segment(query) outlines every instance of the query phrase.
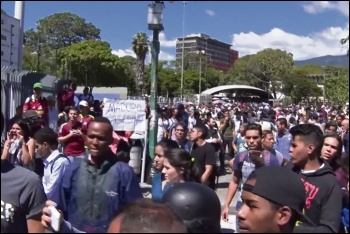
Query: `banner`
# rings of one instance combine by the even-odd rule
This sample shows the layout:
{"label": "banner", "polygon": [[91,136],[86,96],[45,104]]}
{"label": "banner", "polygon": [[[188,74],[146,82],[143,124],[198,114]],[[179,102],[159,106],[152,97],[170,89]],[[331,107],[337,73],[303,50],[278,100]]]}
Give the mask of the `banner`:
{"label": "banner", "polygon": [[104,99],[103,116],[109,119],[111,122],[115,131],[133,131],[137,130],[138,131],[143,131],[140,129],[136,129],[136,126],[140,127],[145,124],[146,115],[145,110],[146,106],[145,101],[141,100],[124,100],[108,99]]}

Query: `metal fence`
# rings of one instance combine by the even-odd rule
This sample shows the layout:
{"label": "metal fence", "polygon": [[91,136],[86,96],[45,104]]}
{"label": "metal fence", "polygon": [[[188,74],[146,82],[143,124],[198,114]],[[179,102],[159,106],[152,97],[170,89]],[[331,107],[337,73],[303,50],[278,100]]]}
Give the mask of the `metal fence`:
{"label": "metal fence", "polygon": [[[1,110],[5,117],[6,121],[5,125],[5,129],[7,128],[7,124],[9,120],[15,115],[16,111],[16,107],[24,103],[25,99],[30,96],[33,92],[33,84],[40,81],[43,85],[43,96],[55,95],[56,91],[56,82],[50,82],[50,80],[56,81],[58,79],[55,77],[49,76],[45,74],[33,73],[24,70],[18,71],[10,67],[5,66],[1,66]],[[45,82],[45,80],[49,80],[49,82]]]}

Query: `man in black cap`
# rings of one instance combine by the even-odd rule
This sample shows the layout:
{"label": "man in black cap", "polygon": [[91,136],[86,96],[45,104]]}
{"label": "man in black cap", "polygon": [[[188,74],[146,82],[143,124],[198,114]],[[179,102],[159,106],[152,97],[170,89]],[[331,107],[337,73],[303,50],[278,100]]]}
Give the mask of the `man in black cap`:
{"label": "man in black cap", "polygon": [[302,215],[306,196],[304,186],[300,177],[289,169],[284,167],[279,167],[262,167],[252,172],[243,186],[242,200],[243,202],[242,206],[237,214],[239,226],[239,232],[250,233],[291,233],[293,230],[298,220],[302,219],[312,225],[312,222]]}
{"label": "man in black cap", "polygon": [[220,220],[221,206],[220,201],[217,195],[213,190],[206,186],[202,184],[191,182],[187,182],[183,183],[179,183],[175,185],[166,192],[161,200],[170,207],[183,221],[187,228],[190,233],[220,233]]}

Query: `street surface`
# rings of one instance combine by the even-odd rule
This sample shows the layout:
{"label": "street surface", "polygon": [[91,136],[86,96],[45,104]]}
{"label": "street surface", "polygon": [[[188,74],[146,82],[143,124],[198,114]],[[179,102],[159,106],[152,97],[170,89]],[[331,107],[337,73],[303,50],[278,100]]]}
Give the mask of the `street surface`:
{"label": "street surface", "polygon": [[[232,174],[227,169],[227,174],[223,176],[221,176],[220,175],[218,188],[216,192],[220,200],[222,208],[223,208],[225,201],[227,193],[227,190],[229,182],[232,178]],[[222,220],[221,223],[222,233],[233,233],[236,226],[235,206],[237,199],[237,192],[236,195],[231,204],[230,211],[229,220],[230,221],[226,222]]]}

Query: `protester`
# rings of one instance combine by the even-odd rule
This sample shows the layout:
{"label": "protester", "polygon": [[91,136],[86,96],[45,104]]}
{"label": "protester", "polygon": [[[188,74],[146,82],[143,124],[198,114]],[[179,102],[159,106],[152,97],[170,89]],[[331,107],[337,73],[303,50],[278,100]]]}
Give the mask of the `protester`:
{"label": "protester", "polygon": [[242,206],[237,212],[239,231],[241,233],[292,233],[296,223],[301,218],[305,202],[305,193],[304,186],[299,176],[288,169],[284,167],[264,167],[257,169],[250,174],[243,186],[242,199]]}
{"label": "protester", "polygon": [[208,128],[204,125],[197,125],[190,131],[190,140],[194,143],[191,151],[191,155],[194,159],[194,166],[199,169],[199,173],[201,177],[201,183],[207,185],[214,190],[216,189],[215,180],[217,173],[215,147],[205,141],[208,133]]}
{"label": "protester", "polygon": [[35,83],[33,86],[33,92],[34,94],[27,98],[23,106],[23,113],[24,113],[29,110],[33,110],[37,112],[37,113],[41,118],[47,122],[48,122],[48,102],[46,98],[42,96],[42,91],[43,87],[41,83]]}
{"label": "protester", "polygon": [[35,165],[34,161],[35,155],[35,145],[34,140],[30,138],[31,132],[30,134],[30,129],[28,125],[25,121],[21,119],[16,123],[14,123],[10,131],[7,136],[7,139],[4,145],[5,150],[2,151],[1,159],[9,161],[11,164],[21,166],[30,170],[33,171],[35,170]]}
{"label": "protester", "polygon": [[78,109],[72,106],[69,111],[69,115],[70,121],[62,125],[59,134],[58,141],[62,144],[64,149],[63,152],[70,160],[72,162],[80,158],[85,158],[85,146],[84,141],[85,135],[87,131],[87,126],[78,121]]}
{"label": "protester", "polygon": [[174,141],[169,139],[164,139],[157,143],[157,144],[155,148],[155,152],[154,165],[155,173],[153,177],[152,184],[152,188],[151,192],[153,201],[154,200],[161,200],[163,193],[164,188],[160,187],[165,179],[164,175],[162,172],[164,167],[164,163],[165,153],[173,149],[179,148],[178,144]]}
{"label": "protester", "polygon": [[342,142],[340,136],[335,133],[329,133],[325,134],[322,148],[321,153],[321,158],[330,165],[333,170],[334,171],[335,171],[340,167],[339,160],[341,159],[342,153]]}
{"label": "protester", "polygon": [[110,121],[104,117],[99,117],[89,124],[86,136],[86,144],[89,150],[89,155],[85,158],[80,158],[72,162],[67,168],[63,176],[63,180],[61,190],[64,195],[63,199],[59,201],[55,201],[65,216],[66,220],[79,230],[87,232],[106,232],[116,213],[122,205],[136,200],[143,197],[135,174],[132,168],[128,165],[122,162],[117,162],[117,158],[111,150],[109,146],[112,142],[113,127]]}
{"label": "protester", "polygon": [[[1,159],[1,233],[44,233],[44,229],[40,222],[41,211],[45,205],[46,197],[39,177],[33,172],[19,166],[12,165],[8,160]],[[3,113],[1,113],[1,133],[4,129],[4,125],[5,119]]]}
{"label": "protester", "polygon": [[193,162],[190,154],[182,149],[179,148],[176,148],[165,151],[164,158],[162,174],[164,177],[163,181],[157,178],[152,185],[152,192],[159,195],[153,197],[153,200],[160,199],[162,198],[163,194],[175,184],[177,183],[190,182],[200,182],[200,177],[197,172],[193,166]]}
{"label": "protester", "polygon": [[[272,154],[272,151],[264,150],[262,146],[262,129],[261,125],[257,124],[249,124],[246,131],[245,138],[249,148],[249,150],[243,152],[238,155],[233,159],[232,168],[233,172],[233,176],[228,188],[227,195],[222,213],[222,217],[224,221],[228,221],[229,209],[230,204],[235,195],[237,191],[242,191],[242,187],[245,182],[249,176],[251,172],[258,168],[262,167],[277,166],[281,166],[285,163],[282,154]],[[239,197],[236,206],[236,210],[239,210],[242,204],[241,196]],[[237,225],[236,230],[240,229]]]}
{"label": "protester", "polygon": [[56,103],[55,99],[53,96],[49,96],[47,97],[48,105],[48,126],[54,130],[56,132],[58,132],[58,125],[59,115],[58,110],[57,110],[55,105]]}
{"label": "protester", "polygon": [[35,133],[34,137],[37,153],[41,155],[45,167],[44,170],[44,174],[42,180],[45,192],[48,199],[55,200],[60,200],[61,195],[60,190],[62,179],[64,173],[66,168],[70,163],[69,159],[64,155],[58,151],[58,144],[57,135],[52,128],[47,127],[41,129]]}
{"label": "protester", "polygon": [[317,227],[313,227],[303,222],[298,223],[294,231],[294,232],[313,233],[318,232],[323,233],[327,232],[336,233],[340,230],[340,226],[342,203],[342,192],[331,167],[326,163],[324,163],[320,156],[321,154],[323,138],[323,133],[319,126],[312,124],[304,124],[293,127],[290,131],[292,138],[290,149],[291,158],[290,165],[293,171],[300,175],[304,184],[307,195],[305,203],[304,213]]}
{"label": "protester", "polygon": [[290,159],[289,148],[291,140],[291,134],[289,133],[287,121],[285,118],[279,118],[276,122],[276,126],[278,131],[276,137],[276,142],[275,149],[283,155],[283,157],[287,159],[288,160]]}

